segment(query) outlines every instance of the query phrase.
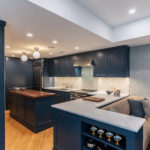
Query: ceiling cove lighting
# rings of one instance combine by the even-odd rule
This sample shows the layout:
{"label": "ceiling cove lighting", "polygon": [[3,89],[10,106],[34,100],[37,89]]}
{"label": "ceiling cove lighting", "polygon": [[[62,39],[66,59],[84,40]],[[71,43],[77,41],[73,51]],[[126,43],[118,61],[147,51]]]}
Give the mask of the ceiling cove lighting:
{"label": "ceiling cove lighting", "polygon": [[134,14],[136,11],[136,9],[130,9],[129,12],[130,15]]}
{"label": "ceiling cove lighting", "polygon": [[77,46],[74,48],[77,50],[79,50],[79,47]]}
{"label": "ceiling cove lighting", "polygon": [[58,44],[58,42],[59,41],[55,40],[51,42],[54,44]]}
{"label": "ceiling cove lighting", "polygon": [[31,33],[27,33],[26,36],[29,37],[33,37],[33,34]]}
{"label": "ceiling cove lighting", "polygon": [[40,55],[39,48],[37,47],[34,48],[33,57],[36,59],[40,58]]}
{"label": "ceiling cove lighting", "polygon": [[23,55],[21,57],[21,61],[25,62],[26,60],[27,62],[28,58],[26,54],[27,53],[23,53]]}

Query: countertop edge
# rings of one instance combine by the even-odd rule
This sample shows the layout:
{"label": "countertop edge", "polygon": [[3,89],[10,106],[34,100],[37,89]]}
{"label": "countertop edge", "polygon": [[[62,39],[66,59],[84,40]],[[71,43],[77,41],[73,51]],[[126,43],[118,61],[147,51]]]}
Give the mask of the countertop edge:
{"label": "countertop edge", "polygon": [[[65,112],[73,114],[79,116],[85,117],[89,119],[91,119],[97,121],[104,122],[102,123],[108,124],[112,125],[116,127],[122,128],[129,131],[133,132],[138,133],[141,128],[145,122],[147,120],[143,118],[139,118],[141,121],[141,125],[138,126],[140,127],[136,130],[133,129],[133,130],[130,129],[125,127],[119,126],[120,125],[113,123],[115,124],[111,123],[111,124],[109,122],[101,120],[96,120],[96,118],[94,118],[84,115],[78,114],[74,112],[64,110],[60,108],[56,108],[58,107],[53,105],[52,108],[55,109]],[[103,110],[103,111],[107,111],[108,112],[107,110]],[[124,114],[119,114],[122,115],[126,115]],[[131,116],[131,118],[133,117],[135,116]]]}

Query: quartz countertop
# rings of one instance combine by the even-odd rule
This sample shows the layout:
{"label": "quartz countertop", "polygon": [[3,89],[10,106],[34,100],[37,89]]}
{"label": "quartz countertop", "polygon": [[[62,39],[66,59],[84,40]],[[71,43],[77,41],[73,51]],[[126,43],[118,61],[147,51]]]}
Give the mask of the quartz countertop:
{"label": "quartz countertop", "polygon": [[115,97],[112,95],[102,94],[101,92],[97,92],[94,96],[95,97],[105,98],[105,101],[100,102],[96,102],[86,101],[82,99],[80,99],[63,103],[52,105],[53,108],[71,113],[81,116],[96,120],[102,122],[109,124],[125,129],[129,130],[133,132],[138,132],[143,125],[145,121],[145,119],[127,115],[109,111],[100,109],[99,108],[112,103],[113,102],[114,102],[129,96],[128,94],[122,95],[119,97]]}
{"label": "quartz countertop", "polygon": [[55,96],[55,94],[53,93],[46,92],[35,90],[26,89],[24,90],[10,90],[10,94],[11,93],[24,96],[32,98],[38,98],[51,96]]}

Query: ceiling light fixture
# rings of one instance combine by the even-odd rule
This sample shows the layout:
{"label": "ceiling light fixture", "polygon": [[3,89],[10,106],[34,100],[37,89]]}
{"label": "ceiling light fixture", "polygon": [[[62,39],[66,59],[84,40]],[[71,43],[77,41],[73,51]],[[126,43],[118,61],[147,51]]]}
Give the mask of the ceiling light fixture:
{"label": "ceiling light fixture", "polygon": [[26,54],[27,53],[23,53],[22,57],[21,55],[21,60],[24,62],[28,60],[28,58]]}
{"label": "ceiling light fixture", "polygon": [[7,47],[5,48],[10,49],[10,46],[8,45],[5,46]]}
{"label": "ceiling light fixture", "polygon": [[53,53],[51,52],[49,52],[49,55],[53,55]]}
{"label": "ceiling light fixture", "polygon": [[31,33],[27,33],[26,36],[29,37],[33,37],[33,34]]}
{"label": "ceiling light fixture", "polygon": [[40,58],[40,55],[39,48],[37,47],[34,48],[33,57],[36,59]]}
{"label": "ceiling light fixture", "polygon": [[56,44],[58,44],[58,42],[59,41],[55,40],[51,43]]}
{"label": "ceiling light fixture", "polygon": [[130,9],[129,11],[129,15],[130,13],[131,15],[135,13],[136,11],[136,9]]}
{"label": "ceiling light fixture", "polygon": [[74,48],[77,50],[79,50],[79,47],[77,46]]}

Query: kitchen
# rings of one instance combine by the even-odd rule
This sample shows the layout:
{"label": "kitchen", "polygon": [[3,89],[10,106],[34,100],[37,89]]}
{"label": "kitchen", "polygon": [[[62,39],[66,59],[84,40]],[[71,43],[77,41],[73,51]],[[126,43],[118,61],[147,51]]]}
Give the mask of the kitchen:
{"label": "kitchen", "polygon": [[[150,3],[145,0],[145,2],[138,1],[139,3],[134,2],[138,9],[132,8],[133,4],[128,0],[126,3],[109,1],[110,2],[102,1],[104,7],[96,0],[92,2],[89,0],[79,0],[47,1],[43,2],[38,0],[8,0],[0,2],[0,40],[0,70],[1,68],[0,77],[0,130],[0,150],[6,150],[66,150],[150,150],[150,102],[149,83],[150,67],[149,60],[150,56],[149,29],[149,19],[150,13],[146,11]],[[114,10],[113,4],[120,7]]]}

